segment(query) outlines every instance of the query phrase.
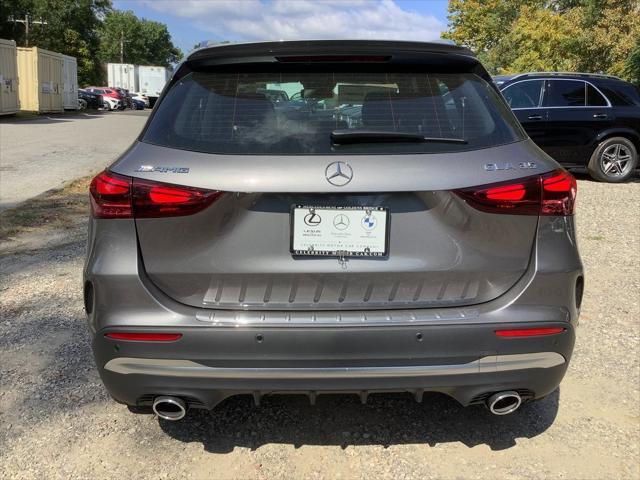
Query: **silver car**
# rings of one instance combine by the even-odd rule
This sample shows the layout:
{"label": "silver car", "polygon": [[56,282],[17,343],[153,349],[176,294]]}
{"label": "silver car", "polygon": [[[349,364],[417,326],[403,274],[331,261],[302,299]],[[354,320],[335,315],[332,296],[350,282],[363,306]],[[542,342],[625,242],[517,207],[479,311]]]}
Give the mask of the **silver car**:
{"label": "silver car", "polygon": [[[571,357],[583,289],[583,273],[574,226],[575,179],[528,139],[481,64],[469,50],[444,44],[388,41],[303,41],[222,45],[196,50],[177,68],[137,141],[91,184],[92,214],[84,279],[84,298],[97,366],[105,386],[116,401],[141,409],[152,408],[162,419],[179,420],[189,408],[211,409],[230,396],[303,393],[313,402],[318,395],[338,392],[358,394],[364,402],[370,393],[402,391],[421,401],[424,392],[442,392],[464,405],[485,404],[496,415],[514,412],[523,403],[544,397],[558,387]],[[289,100],[273,101],[264,91],[284,91]]]}

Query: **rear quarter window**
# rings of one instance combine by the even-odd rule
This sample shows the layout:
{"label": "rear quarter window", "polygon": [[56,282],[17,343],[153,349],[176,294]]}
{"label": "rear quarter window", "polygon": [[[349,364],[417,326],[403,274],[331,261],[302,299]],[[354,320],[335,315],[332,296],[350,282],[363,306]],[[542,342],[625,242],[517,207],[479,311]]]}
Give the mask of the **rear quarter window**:
{"label": "rear quarter window", "polygon": [[[236,154],[279,154],[422,153],[454,151],[482,148],[514,142],[525,138],[521,128],[504,102],[494,88],[474,74],[319,71],[311,72],[302,70],[298,72],[193,72],[180,79],[166,94],[143,135],[142,141],[167,147],[211,153]],[[460,139],[466,143],[426,142],[363,143],[336,146],[331,143],[331,132],[335,130],[413,133],[434,139]]]}
{"label": "rear quarter window", "polygon": [[613,106],[640,106],[640,92],[638,88],[631,84],[619,81],[621,82],[600,82],[598,87],[607,97]]}

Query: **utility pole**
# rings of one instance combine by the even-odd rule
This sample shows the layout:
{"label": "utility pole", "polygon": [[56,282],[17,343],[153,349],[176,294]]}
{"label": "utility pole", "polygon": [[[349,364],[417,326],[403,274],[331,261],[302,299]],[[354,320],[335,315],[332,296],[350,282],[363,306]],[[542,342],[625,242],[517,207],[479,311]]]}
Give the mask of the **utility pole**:
{"label": "utility pole", "polygon": [[9,21],[16,23],[21,23],[25,25],[25,46],[28,47],[29,45],[29,24],[47,25],[48,23],[42,20],[30,20],[30,16],[26,13],[24,19],[15,19],[13,16],[9,17]]}
{"label": "utility pole", "polygon": [[125,62],[123,62],[124,56],[124,34],[123,30],[121,30],[120,45],[120,62],[121,64]]}

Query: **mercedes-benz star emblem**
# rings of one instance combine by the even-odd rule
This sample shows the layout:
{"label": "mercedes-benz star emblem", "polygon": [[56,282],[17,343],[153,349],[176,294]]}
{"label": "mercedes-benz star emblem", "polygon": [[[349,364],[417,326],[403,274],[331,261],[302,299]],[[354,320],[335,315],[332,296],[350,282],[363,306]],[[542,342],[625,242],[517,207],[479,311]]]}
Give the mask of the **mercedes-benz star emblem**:
{"label": "mercedes-benz star emblem", "polygon": [[352,180],[353,176],[353,170],[347,163],[338,161],[330,164],[326,167],[325,174],[326,178],[331,185],[339,186],[343,186],[347,184]]}
{"label": "mercedes-benz star emblem", "polygon": [[316,226],[320,224],[321,222],[321,217],[317,214],[315,212],[311,212],[304,216],[304,223],[309,226]]}
{"label": "mercedes-benz star emblem", "polygon": [[350,223],[349,219],[346,215],[342,214],[339,214],[334,217],[333,222],[334,227],[339,230],[344,230],[348,228]]}

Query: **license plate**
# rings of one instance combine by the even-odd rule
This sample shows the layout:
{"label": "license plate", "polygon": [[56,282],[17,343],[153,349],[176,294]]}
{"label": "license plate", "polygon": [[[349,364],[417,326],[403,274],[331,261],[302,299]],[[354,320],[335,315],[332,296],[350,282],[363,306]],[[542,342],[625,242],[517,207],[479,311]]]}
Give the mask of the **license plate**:
{"label": "license plate", "polygon": [[388,255],[388,236],[389,214],[388,209],[381,207],[320,207],[296,205],[292,208],[291,219],[291,254],[305,256],[369,257],[382,257]]}

